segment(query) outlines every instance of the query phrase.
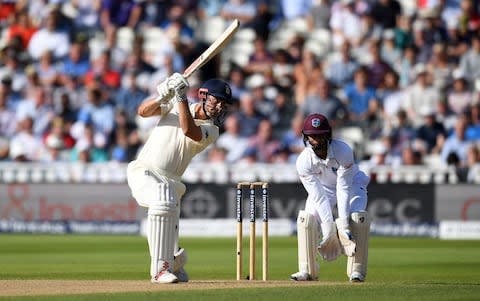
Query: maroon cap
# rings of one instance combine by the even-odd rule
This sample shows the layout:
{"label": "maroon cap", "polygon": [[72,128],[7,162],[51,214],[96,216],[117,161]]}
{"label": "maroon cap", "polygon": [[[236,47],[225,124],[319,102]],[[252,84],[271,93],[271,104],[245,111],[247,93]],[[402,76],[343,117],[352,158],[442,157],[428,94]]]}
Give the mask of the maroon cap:
{"label": "maroon cap", "polygon": [[331,128],[329,124],[328,120],[324,115],[320,114],[311,114],[309,115],[308,115],[304,122],[303,128],[302,130],[303,134],[308,135],[326,134],[330,134],[331,132]]}

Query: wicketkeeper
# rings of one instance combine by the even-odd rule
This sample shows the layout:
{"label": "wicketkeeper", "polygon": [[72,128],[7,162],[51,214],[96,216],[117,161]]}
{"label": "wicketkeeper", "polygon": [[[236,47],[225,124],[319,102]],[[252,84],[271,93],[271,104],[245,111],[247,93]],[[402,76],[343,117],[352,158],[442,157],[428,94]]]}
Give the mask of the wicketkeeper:
{"label": "wicketkeeper", "polygon": [[[368,244],[370,221],[366,211],[367,201],[367,186],[370,178],[360,170],[354,160],[353,150],[346,143],[332,138],[332,130],[326,117],[320,114],[311,114],[304,120],[303,131],[303,137],[306,147],[300,154],[296,162],[296,166],[299,177],[308,194],[304,210],[300,211],[297,219],[298,257],[299,272],[290,275],[292,280],[303,281],[318,280],[319,266],[316,259],[317,249],[324,260],[330,261],[335,260],[341,254],[348,256],[347,269],[347,274],[351,282],[364,282],[367,272]],[[333,210],[336,205],[338,210],[338,218],[334,219]],[[319,244],[319,228],[321,228],[322,239]]]}
{"label": "wicketkeeper", "polygon": [[128,184],[134,197],[140,206],[148,207],[147,236],[151,259],[150,272],[152,283],[172,283],[188,281],[188,276],[184,268],[187,257],[184,249],[179,247],[178,241],[180,206],[180,201],[187,187],[181,182],[181,177],[194,156],[199,153],[216,140],[219,135],[219,128],[213,123],[225,113],[231,101],[231,89],[227,83],[218,79],[212,79],[205,82],[199,89],[199,97],[201,102],[189,105],[186,95],[189,84],[185,77],[179,73],[175,73],[157,86],[158,95],[154,95],[146,99],[138,108],[138,114],[143,117],[160,116],[159,120],[136,159],[129,163],[127,170]]}

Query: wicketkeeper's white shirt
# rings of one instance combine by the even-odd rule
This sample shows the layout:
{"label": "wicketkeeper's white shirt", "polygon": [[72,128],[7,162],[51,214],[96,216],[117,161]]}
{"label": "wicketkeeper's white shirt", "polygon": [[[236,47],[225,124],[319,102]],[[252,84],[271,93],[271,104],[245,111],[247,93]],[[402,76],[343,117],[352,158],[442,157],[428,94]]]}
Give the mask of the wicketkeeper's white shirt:
{"label": "wicketkeeper's white shirt", "polygon": [[359,169],[354,160],[353,151],[349,145],[339,140],[333,139],[328,148],[327,158],[324,160],[318,157],[310,147],[306,147],[300,154],[296,162],[297,173],[308,194],[306,205],[306,211],[315,216],[320,218],[321,222],[329,222],[333,220],[331,209],[337,203],[338,211],[338,217],[348,217],[351,210],[350,203],[357,193],[357,188],[365,189],[369,181],[369,177]]}
{"label": "wicketkeeper's white shirt", "polygon": [[[151,133],[145,144],[139,153],[137,159],[138,163],[152,171],[168,176],[172,175],[180,179],[194,156],[199,153],[218,138],[219,134],[219,128],[213,124],[213,120],[203,120],[195,119],[195,123],[201,127],[202,133],[202,139],[199,141],[195,141],[185,136],[180,126],[177,106],[175,105],[172,110],[165,115],[161,116],[157,124]],[[191,104],[190,109],[193,117],[196,104]]]}

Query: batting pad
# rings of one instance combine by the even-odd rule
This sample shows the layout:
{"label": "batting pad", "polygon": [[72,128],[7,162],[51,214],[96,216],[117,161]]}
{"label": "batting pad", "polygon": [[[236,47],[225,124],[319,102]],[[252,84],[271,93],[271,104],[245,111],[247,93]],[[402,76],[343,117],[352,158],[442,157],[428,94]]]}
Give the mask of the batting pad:
{"label": "batting pad", "polygon": [[349,278],[353,272],[357,272],[363,275],[365,278],[367,273],[368,253],[368,246],[370,227],[370,219],[366,211],[362,211],[360,212],[355,212],[351,214],[351,228],[353,237],[356,242],[356,251],[354,257],[348,257],[347,266],[347,274]]}
{"label": "batting pad", "polygon": [[311,276],[312,279],[318,279],[318,271],[319,269],[316,257],[317,252],[318,232],[318,223],[314,217],[302,209],[299,213],[297,220],[297,228],[298,250],[298,259],[299,271],[307,273]]}
{"label": "batting pad", "polygon": [[176,201],[174,189],[169,187],[169,185],[165,183],[159,183],[160,199],[152,202],[148,210],[148,224],[147,239],[148,239],[151,261],[150,273],[152,277],[156,276],[160,271],[165,270],[172,271],[174,257],[175,231],[177,219]]}

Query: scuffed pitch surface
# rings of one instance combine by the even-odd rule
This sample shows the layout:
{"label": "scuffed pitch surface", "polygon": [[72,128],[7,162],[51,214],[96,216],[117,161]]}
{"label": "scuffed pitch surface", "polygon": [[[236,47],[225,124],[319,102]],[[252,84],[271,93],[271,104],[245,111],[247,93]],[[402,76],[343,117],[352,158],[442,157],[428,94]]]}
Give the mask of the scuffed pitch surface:
{"label": "scuffed pitch surface", "polygon": [[176,290],[196,290],[215,289],[238,288],[250,288],[257,287],[262,288],[275,287],[298,286],[340,285],[346,282],[317,282],[271,281],[257,281],[211,280],[203,280],[191,281],[187,283],[167,284],[151,284],[148,280],[144,281],[136,281],[113,280],[109,281],[99,280],[0,280],[0,296],[27,296],[50,295],[78,294],[101,293],[140,292],[150,292]]}

